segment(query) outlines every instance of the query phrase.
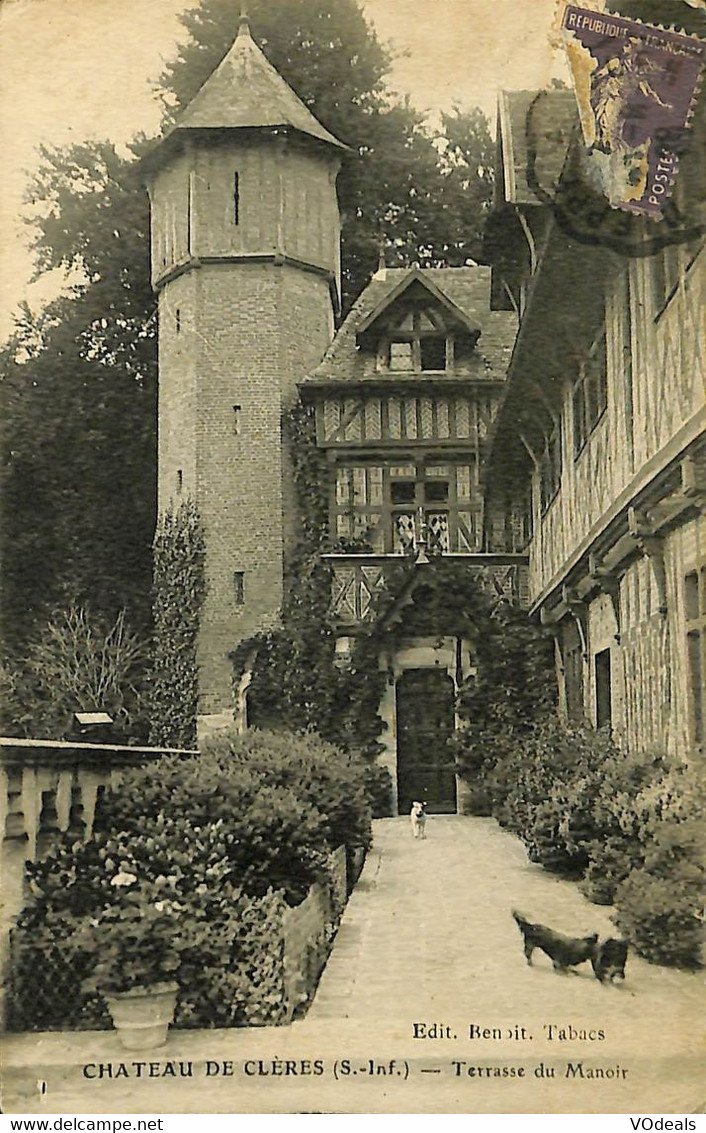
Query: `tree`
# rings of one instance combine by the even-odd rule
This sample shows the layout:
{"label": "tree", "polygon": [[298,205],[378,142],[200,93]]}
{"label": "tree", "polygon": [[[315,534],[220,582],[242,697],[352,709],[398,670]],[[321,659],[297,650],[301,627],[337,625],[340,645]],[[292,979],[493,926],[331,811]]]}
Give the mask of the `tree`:
{"label": "tree", "polygon": [[70,606],[65,610],[57,610],[30,645],[22,666],[4,669],[4,713],[10,718],[3,722],[3,728],[28,736],[53,738],[65,736],[71,726],[73,713],[79,711],[103,711],[112,716],[118,738],[144,738],[142,722],[142,683],[146,650],[144,642],[128,628],[123,611],[109,624],[93,616],[83,607]]}
{"label": "tree", "polygon": [[[423,117],[407,102],[393,102],[383,83],[392,59],[366,22],[357,0],[250,0],[248,11],[252,32],[273,65],[327,129],[351,148],[337,182],[341,209],[344,307],[350,306],[376,268],[381,246],[389,250],[389,264],[417,262],[428,265],[446,263],[463,261],[461,252],[479,251],[480,220],[492,182],[491,144],[486,121],[478,109],[467,116],[457,110],[443,117],[441,144],[423,127]],[[187,105],[230,47],[241,9],[240,0],[208,0],[180,17],[191,37],[162,75],[167,118],[171,119]]]}
{"label": "tree", "polygon": [[[114,618],[119,610],[127,607],[131,624],[144,630],[149,621],[150,550],[155,514],[155,384],[153,371],[140,376],[133,365],[110,364],[78,344],[90,332],[79,300],[65,299],[52,306],[51,315],[9,345],[1,362],[5,460],[2,475],[2,518],[4,553],[1,604],[4,640],[7,647],[20,655],[52,609],[73,603],[87,604],[107,618]],[[18,362],[17,352],[26,353],[31,333],[41,340],[27,360]]]}
{"label": "tree", "polygon": [[[107,141],[45,151],[27,195],[38,273],[56,267],[75,273],[73,287],[37,320],[25,315],[1,359],[8,454],[3,467],[5,552],[2,611],[11,645],[19,650],[57,602],[81,601],[111,617],[124,605],[135,628],[146,625],[155,511],[156,417],[156,304],[148,281],[148,204],[136,158],[147,144],[141,138],[124,157]],[[349,305],[375,269],[381,245],[388,248],[389,262],[456,263],[476,250],[483,208],[489,193],[485,136],[478,116],[448,115],[446,140],[433,140],[410,105],[392,101],[383,84],[391,60],[365,21],[356,0],[250,0],[252,31],[273,63],[324,124],[351,147],[338,182],[343,221],[344,299]],[[230,47],[237,26],[241,0],[205,0],[182,17],[190,38],[162,77],[166,122],[187,102]]]}
{"label": "tree", "polygon": [[5,549],[0,607],[6,646],[19,654],[53,608],[73,602],[86,603],[109,619],[127,607],[131,624],[144,630],[149,623],[150,550],[155,521],[156,449],[156,327],[148,271],[148,213],[135,164],[120,157],[108,142],[61,151],[46,151],[29,193],[42,211],[35,242],[38,272],[55,268],[80,269],[80,281],[36,318],[24,308],[14,335],[0,356],[3,421],[2,517]]}
{"label": "tree", "polygon": [[482,258],[481,246],[485,219],[490,207],[494,177],[495,152],[486,117],[478,107],[465,112],[456,105],[450,113],[442,113],[442,143],[441,166],[443,191],[440,198],[430,198],[430,228],[436,234],[431,242],[433,263],[464,264],[468,258]]}

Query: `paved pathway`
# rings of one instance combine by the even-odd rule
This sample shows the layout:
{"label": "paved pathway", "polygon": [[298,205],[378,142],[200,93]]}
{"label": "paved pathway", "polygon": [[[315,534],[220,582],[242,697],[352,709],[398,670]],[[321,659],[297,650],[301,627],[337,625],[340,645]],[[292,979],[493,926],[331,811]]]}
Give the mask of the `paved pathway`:
{"label": "paved pathway", "polygon": [[353,895],[308,1018],[369,1018],[376,1014],[387,1019],[439,1020],[444,1017],[492,1020],[492,1016],[540,1011],[547,1022],[569,1018],[570,1012],[600,1013],[604,1025],[614,1018],[623,1026],[627,1017],[643,1021],[648,1010],[664,1019],[666,1003],[686,1011],[698,1008],[699,979],[630,957],[624,987],[601,987],[587,963],[566,976],[556,975],[548,958],[537,952],[529,969],[524,958],[521,936],[510,912],[514,908],[569,935],[617,935],[606,910],[585,900],[575,883],[566,882],[529,863],[522,844],[491,820],[456,816],[430,816],[425,840],[413,840],[406,817],[376,823],[375,843],[359,886]]}
{"label": "paved pathway", "polygon": [[[693,1113],[704,1109],[703,982],[700,976],[653,966],[631,955],[624,987],[600,986],[587,964],[573,974],[558,975],[542,955],[528,968],[511,908],[573,935],[614,932],[605,910],[586,902],[576,887],[528,863],[522,845],[489,819],[431,816],[426,841],[413,841],[407,819],[380,820],[375,826],[375,840],[360,881],[349,902],[332,953],[308,1016],[289,1027],[171,1033],[165,1049],[147,1055],[157,1068],[155,1077],[86,1079],[84,1064],[118,1065],[140,1057],[121,1052],[115,1033],[18,1037],[7,1043],[5,1107],[8,1112],[151,1113]],[[185,1061],[194,1066],[191,1079],[160,1077],[160,1067]],[[37,1102],[36,1078],[47,1081],[48,1093]]]}

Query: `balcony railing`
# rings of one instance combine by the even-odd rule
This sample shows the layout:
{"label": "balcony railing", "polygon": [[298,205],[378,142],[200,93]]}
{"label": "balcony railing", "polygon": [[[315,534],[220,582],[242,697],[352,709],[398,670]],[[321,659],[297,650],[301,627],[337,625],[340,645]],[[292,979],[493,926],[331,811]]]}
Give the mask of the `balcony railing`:
{"label": "balcony railing", "polygon": [[[332,568],[331,614],[340,628],[351,627],[373,620],[376,614],[377,600],[386,589],[386,578],[391,570],[398,568],[406,559],[399,555],[348,554],[331,553],[323,556]],[[480,586],[492,599],[505,600],[522,608],[529,607],[528,574],[528,557],[520,554],[478,554],[447,554],[434,559],[435,565],[451,564],[462,565],[467,573],[469,582]],[[424,570],[427,562],[407,560],[411,570]]]}

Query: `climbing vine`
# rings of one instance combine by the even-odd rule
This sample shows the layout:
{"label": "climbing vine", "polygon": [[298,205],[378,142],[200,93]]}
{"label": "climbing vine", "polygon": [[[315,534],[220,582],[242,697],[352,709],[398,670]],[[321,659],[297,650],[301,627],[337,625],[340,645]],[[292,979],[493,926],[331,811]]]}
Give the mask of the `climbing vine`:
{"label": "climbing vine", "polygon": [[335,634],[330,615],[332,571],[321,553],[342,548],[329,539],[326,484],[328,471],[325,454],[316,445],[313,409],[299,404],[285,422],[285,433],[290,447],[299,512],[299,537],[287,564],[281,628],[259,638],[257,655],[248,697],[249,719],[257,725],[278,724],[296,731],[315,730],[326,740],[350,750],[355,749],[373,759],[381,748],[378,740],[383,724],[377,713],[385,679],[369,650],[364,636],[356,643],[352,665],[343,672],[334,665]]}
{"label": "climbing vine", "polygon": [[466,681],[460,692],[458,710],[462,723],[452,740],[458,772],[474,789],[474,799],[467,802],[478,813],[491,813],[494,800],[488,795],[488,785],[492,780],[494,771],[502,767],[507,756],[516,754],[535,725],[542,720],[555,717],[557,692],[552,639],[547,631],[529,620],[526,611],[502,602],[492,612],[492,616],[484,618],[474,637],[477,661],[475,674]]}
{"label": "climbing vine", "polygon": [[154,542],[153,610],[154,628],[151,685],[150,741],[153,745],[192,749],[196,742],[196,724],[198,699],[197,639],[202,605],[205,594],[205,538],[198,513],[192,501],[185,501],[175,511],[172,507],[160,517]]}
{"label": "climbing vine", "polygon": [[489,735],[515,731],[552,701],[554,682],[550,643],[544,631],[528,622],[526,613],[487,593],[480,583],[470,578],[466,564],[439,557],[420,567],[407,559],[386,568],[384,591],[377,598],[371,619],[362,625],[353,640],[349,662],[343,670],[335,665],[335,630],[330,613],[332,570],[321,553],[334,550],[369,551],[364,543],[332,542],[328,530],[327,480],[330,473],[324,452],[316,445],[314,411],[299,404],[286,422],[286,435],[290,444],[299,510],[299,539],[288,565],[281,629],[260,638],[248,700],[251,723],[283,726],[296,730],[314,730],[331,743],[365,753],[372,761],[381,749],[380,736],[384,726],[378,711],[388,675],[380,666],[380,655],[394,650],[401,637],[466,637],[474,643],[478,670],[462,690],[459,708],[468,725],[453,742],[459,771],[471,774]]}

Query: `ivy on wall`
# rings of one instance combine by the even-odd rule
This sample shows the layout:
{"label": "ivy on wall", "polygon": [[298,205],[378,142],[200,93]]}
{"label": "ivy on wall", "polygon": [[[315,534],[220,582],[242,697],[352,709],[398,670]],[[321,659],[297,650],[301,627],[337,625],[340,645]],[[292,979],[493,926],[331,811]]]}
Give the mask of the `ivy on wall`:
{"label": "ivy on wall", "polygon": [[[459,695],[458,710],[462,724],[452,741],[458,772],[470,785],[476,785],[481,775],[485,780],[507,755],[521,750],[525,739],[539,721],[556,716],[557,689],[552,637],[549,631],[530,621],[526,611],[503,602],[494,609],[491,616],[483,619],[474,637],[477,661],[475,675],[464,683]],[[489,813],[491,802],[482,787],[481,796],[471,806],[479,813]]]}
{"label": "ivy on wall", "polygon": [[150,744],[178,748],[195,748],[198,695],[197,641],[202,604],[205,594],[205,537],[194,502],[185,501],[176,509],[171,508],[160,517],[154,541],[153,608],[154,631],[151,681]]}
{"label": "ivy on wall", "polygon": [[332,570],[321,554],[339,548],[329,539],[327,486],[329,473],[325,453],[316,446],[314,413],[312,408],[299,404],[285,421],[285,433],[291,453],[299,513],[298,537],[286,563],[285,594],[282,611],[282,628],[259,638],[257,656],[248,693],[248,720],[257,726],[280,725],[296,731],[313,730],[331,743],[374,757],[381,749],[378,738],[383,727],[378,711],[385,678],[363,637],[356,645],[352,664],[343,672],[334,665],[336,633],[330,617]]}
{"label": "ivy on wall", "polygon": [[440,557],[420,566],[407,559],[387,566],[385,588],[376,601],[373,618],[357,629],[348,666],[341,670],[334,664],[336,631],[330,612],[332,570],[321,554],[331,550],[366,551],[368,545],[334,542],[328,532],[328,486],[330,471],[325,454],[316,444],[314,410],[299,404],[284,424],[291,451],[299,512],[299,538],[288,563],[281,629],[261,637],[248,696],[250,722],[259,726],[278,725],[298,730],[315,730],[326,740],[349,749],[356,749],[372,758],[381,751],[380,737],[384,724],[378,712],[388,674],[380,666],[380,655],[394,650],[402,638],[455,636],[470,639],[476,653],[477,673],[462,690],[459,706],[468,724],[453,744],[460,772],[470,774],[489,733],[512,730],[553,702],[555,686],[552,646],[546,631],[530,623],[526,613],[490,594],[470,575],[466,564]]}

